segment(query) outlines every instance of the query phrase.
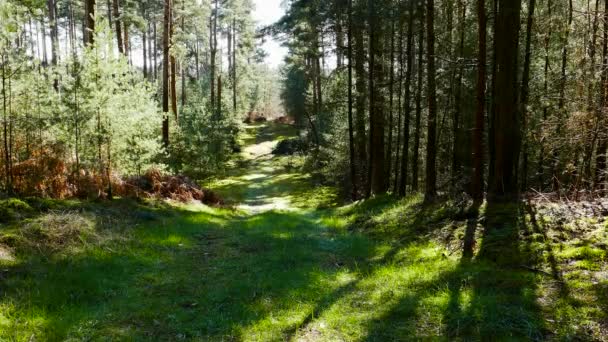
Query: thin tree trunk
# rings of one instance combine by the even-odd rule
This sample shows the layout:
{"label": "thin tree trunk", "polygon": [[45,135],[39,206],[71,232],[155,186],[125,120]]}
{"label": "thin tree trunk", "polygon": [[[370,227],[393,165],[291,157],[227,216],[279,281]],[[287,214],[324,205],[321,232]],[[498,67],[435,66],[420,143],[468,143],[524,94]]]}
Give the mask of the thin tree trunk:
{"label": "thin tree trunk", "polygon": [[427,0],[427,40],[428,44],[427,51],[427,70],[428,104],[428,125],[427,142],[426,165],[425,203],[434,202],[437,196],[436,179],[436,165],[437,143],[436,139],[437,131],[437,108],[435,70],[435,44],[434,21],[434,0]]}
{"label": "thin tree trunk", "polygon": [[388,132],[388,136],[386,156],[386,179],[390,181],[392,170],[393,140],[393,132],[394,110],[394,93],[395,71],[395,56],[394,52],[395,48],[395,13],[393,12],[391,16],[391,25],[390,52],[389,91],[389,113]]}
{"label": "thin tree trunk", "polygon": [[[177,77],[177,72],[176,59],[174,55],[170,51],[170,89],[171,103],[171,107],[174,117],[176,126],[179,125],[179,118],[177,100],[177,93],[176,89]],[[175,25],[174,20],[174,9],[171,5],[169,16],[169,43],[171,47],[173,46],[174,34],[174,29]]]}
{"label": "thin tree trunk", "polygon": [[[51,42],[51,65],[57,66],[59,54],[59,41],[58,36],[57,13],[57,8],[55,0],[47,0],[47,4],[49,15],[49,22]],[[87,12],[89,14],[93,11],[94,16],[94,0],[86,0]],[[87,14],[86,20],[87,20],[87,27],[90,28],[89,17]]]}
{"label": "thin tree trunk", "polygon": [[533,30],[535,6],[536,0],[529,0],[528,11],[528,15],[526,29],[526,41],[524,63],[522,78],[522,83],[520,99],[520,108],[522,124],[523,138],[523,143],[522,152],[523,156],[522,161],[521,184],[521,190],[526,192],[528,185],[528,161],[529,157],[528,152],[528,109],[527,109],[529,98],[529,85],[530,75],[531,53],[532,30]]}
{"label": "thin tree trunk", "polygon": [[347,49],[348,57],[348,114],[349,136],[350,175],[351,179],[351,198],[353,201],[357,200],[358,194],[356,171],[355,148],[353,118],[353,51],[352,47],[353,43],[352,14],[353,9],[352,6],[352,0],[348,0],[348,51]]}
{"label": "thin tree trunk", "polygon": [[608,143],[608,139],[605,128],[607,123],[604,112],[606,105],[608,102],[608,0],[605,4],[603,17],[604,23],[603,48],[602,56],[603,60],[602,85],[602,94],[600,108],[598,112],[599,116],[597,120],[598,124],[598,145],[596,155],[596,166],[595,183],[597,189],[606,189],[606,182]]}
{"label": "thin tree trunk", "polygon": [[403,137],[403,144],[401,161],[401,178],[399,190],[399,196],[405,196],[407,189],[408,170],[409,164],[410,123],[411,105],[411,83],[414,59],[413,48],[413,1],[411,1],[409,7],[408,29],[406,50],[407,62],[407,66],[405,84],[405,94],[404,103],[405,107],[404,114]]}
{"label": "thin tree trunk", "polygon": [[[549,56],[550,52],[550,44],[552,33],[551,26],[549,26],[548,32],[545,38],[545,52],[544,71],[544,75],[543,96],[548,97],[548,84],[550,64],[550,60]],[[545,155],[544,140],[542,137],[542,125],[540,135],[541,135],[539,159],[538,170],[539,191],[543,191],[544,187],[544,163]],[[548,115],[549,106],[544,104],[542,119],[542,123],[546,122]],[[552,0],[548,0],[547,5],[547,14],[548,18],[552,18]]]}
{"label": "thin tree trunk", "polygon": [[458,52],[458,61],[454,100],[453,124],[452,131],[453,135],[451,179],[453,191],[455,189],[457,180],[461,178],[462,174],[462,167],[461,152],[462,150],[461,135],[462,95],[462,88],[464,68],[464,50],[465,34],[466,6],[463,0],[459,0],[460,18],[459,22],[460,30],[460,34]]}
{"label": "thin tree trunk", "polygon": [[[148,64],[147,37],[147,28],[144,24],[144,27],[142,31],[142,39],[143,61],[143,73],[144,79],[148,79]],[[142,16],[145,20],[146,14],[144,5],[142,3]]]}
{"label": "thin tree trunk", "polygon": [[418,41],[419,42],[418,51],[416,91],[416,113],[414,138],[412,170],[412,191],[418,192],[419,188],[420,152],[421,131],[422,111],[422,97],[424,73],[423,61],[424,53],[425,14],[424,5],[421,3],[418,9],[420,13],[419,14]]}
{"label": "thin tree trunk", "polygon": [[[365,53],[363,25],[359,19],[356,23],[353,23],[353,30],[355,49],[355,57],[356,97],[355,102],[356,120],[355,124],[356,130],[356,145],[359,175],[359,189],[364,190],[367,195],[367,179],[365,170],[368,170],[367,147],[366,115],[367,83],[366,85],[365,64],[366,55]],[[360,20],[364,16],[361,9],[363,5],[359,1],[357,9],[357,13]]]}
{"label": "thin tree trunk", "polygon": [[164,6],[163,39],[163,92],[162,96],[163,116],[164,114],[162,132],[163,143],[165,147],[169,147],[169,79],[170,57],[170,31],[171,9],[171,0],[164,0]]}
{"label": "thin tree trunk", "polygon": [[384,84],[383,60],[383,31],[381,26],[378,22],[379,20],[377,11],[374,5],[374,0],[369,0],[368,4],[369,8],[370,28],[369,40],[370,42],[370,70],[369,74],[370,100],[370,180],[370,192],[366,195],[379,195],[385,193],[387,189],[387,184],[385,170],[385,141],[384,134],[385,130],[384,105],[383,92],[379,88]]}
{"label": "thin tree trunk", "polygon": [[[562,125],[565,119],[566,114],[565,111],[565,95],[567,83],[567,73],[568,49],[570,29],[573,21],[573,7],[572,0],[569,0],[569,6],[567,24],[563,41],[561,71],[560,75],[561,77],[558,107],[558,114],[556,128],[556,137],[560,137],[562,133]],[[553,190],[558,191],[560,186],[559,167],[560,162],[559,149],[554,149],[552,154],[553,156],[552,176],[553,182]]]}
{"label": "thin tree trunk", "polygon": [[473,133],[473,166],[472,189],[471,193],[475,203],[479,204],[483,201],[484,193],[484,150],[483,141],[485,117],[486,68],[487,53],[486,49],[487,37],[487,25],[485,5],[485,0],[477,0],[478,28],[478,69],[477,80],[475,126]]}

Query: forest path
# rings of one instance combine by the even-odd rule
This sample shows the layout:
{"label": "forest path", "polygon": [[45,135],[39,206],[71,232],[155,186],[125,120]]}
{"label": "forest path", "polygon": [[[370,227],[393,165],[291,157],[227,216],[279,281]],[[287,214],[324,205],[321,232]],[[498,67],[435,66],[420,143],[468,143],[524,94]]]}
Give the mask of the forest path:
{"label": "forest path", "polygon": [[302,173],[296,165],[302,162],[302,158],[295,156],[275,156],[271,153],[282,139],[297,137],[297,130],[291,126],[269,122],[263,124],[249,125],[245,127],[245,133],[242,137],[243,148],[239,159],[232,162],[227,177],[213,182],[207,185],[217,192],[229,202],[236,204],[237,209],[250,214],[257,214],[275,210],[280,211],[293,211],[309,209],[313,209],[318,206],[329,206],[335,203],[335,190],[328,187],[318,187],[313,184],[310,174]]}

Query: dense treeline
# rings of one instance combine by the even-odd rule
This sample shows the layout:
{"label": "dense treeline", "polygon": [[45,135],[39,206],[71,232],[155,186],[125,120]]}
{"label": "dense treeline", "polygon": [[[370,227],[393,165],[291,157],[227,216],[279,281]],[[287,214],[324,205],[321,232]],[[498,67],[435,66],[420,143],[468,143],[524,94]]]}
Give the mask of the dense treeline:
{"label": "dense treeline", "polygon": [[600,192],[606,187],[606,157],[607,147],[606,102],[608,91],[608,1],[594,0],[543,1],[527,0],[427,0],[423,1],[393,0],[369,1],[361,0],[305,1],[289,1],[288,13],[271,31],[286,42],[291,52],[284,71],[286,109],[310,132],[309,138],[315,147],[314,161],[332,180],[349,179],[345,187],[352,189],[353,199],[389,192],[403,195],[409,192],[423,191],[428,202],[440,195],[467,193],[479,201],[486,196],[497,202],[515,200],[523,191],[551,192],[560,195]]}
{"label": "dense treeline", "polygon": [[27,195],[68,196],[74,194],[81,183],[95,183],[104,195],[110,195],[113,177],[140,174],[150,167],[202,176],[216,172],[234,149],[240,121],[246,112],[266,109],[272,100],[261,87],[273,85],[274,75],[264,64],[251,13],[253,5],[250,0],[211,1],[191,0],[140,1],[136,0],[51,0],[41,1],[0,0],[0,60],[2,136],[0,168],[3,174],[0,188],[3,192]]}

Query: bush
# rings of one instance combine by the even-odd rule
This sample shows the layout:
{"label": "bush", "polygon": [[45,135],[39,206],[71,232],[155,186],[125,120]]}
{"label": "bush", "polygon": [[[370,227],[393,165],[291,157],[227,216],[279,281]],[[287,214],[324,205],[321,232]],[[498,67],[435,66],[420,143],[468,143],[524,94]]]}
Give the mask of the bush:
{"label": "bush", "polygon": [[272,152],[272,154],[277,155],[293,155],[297,153],[301,153],[305,152],[307,148],[306,143],[299,138],[292,138],[290,139],[285,139],[280,141]]}

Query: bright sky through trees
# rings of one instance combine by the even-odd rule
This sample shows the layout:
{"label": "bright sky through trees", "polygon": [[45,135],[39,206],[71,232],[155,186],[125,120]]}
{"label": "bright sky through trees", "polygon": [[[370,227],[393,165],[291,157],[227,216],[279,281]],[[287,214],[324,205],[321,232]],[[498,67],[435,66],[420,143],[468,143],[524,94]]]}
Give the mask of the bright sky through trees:
{"label": "bright sky through trees", "polygon": [[[283,0],[255,0],[255,9],[253,13],[253,17],[260,26],[264,26],[272,24],[278,21],[283,15],[285,11],[281,3]],[[287,48],[281,46],[281,43],[272,37],[267,37],[263,48],[268,54],[266,61],[272,68],[275,68],[282,64],[284,58],[288,52]]]}

